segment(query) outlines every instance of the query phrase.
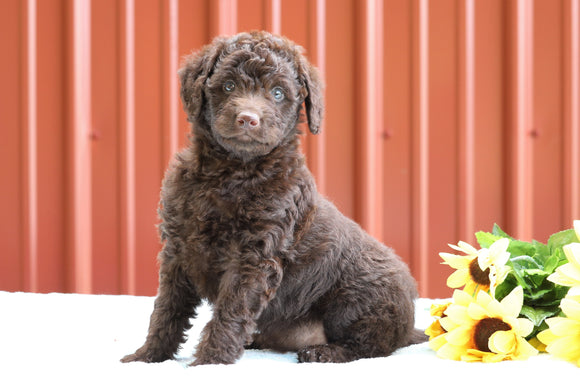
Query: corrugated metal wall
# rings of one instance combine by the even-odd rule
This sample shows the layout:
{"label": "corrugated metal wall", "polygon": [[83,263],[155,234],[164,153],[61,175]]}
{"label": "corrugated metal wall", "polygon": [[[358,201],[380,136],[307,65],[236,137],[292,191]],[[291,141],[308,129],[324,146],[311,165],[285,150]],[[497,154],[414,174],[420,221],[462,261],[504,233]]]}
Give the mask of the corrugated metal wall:
{"label": "corrugated metal wall", "polygon": [[252,29],[265,29],[284,34],[304,46],[310,59],[320,67],[326,80],[327,111],[322,136],[305,135],[304,148],[321,191],[377,238],[395,247],[417,277],[422,297],[450,296],[444,281],[449,273],[436,254],[460,239],[472,242],[474,230],[489,229],[495,221],[520,238],[542,240],[580,217],[580,11],[579,0],[411,0],[96,0],[2,0],[0,7],[0,182],[0,290],[155,294],[157,283],[156,209],[163,172],[173,152],[185,143],[188,128],[180,106],[176,73],[182,56],[210,41],[212,36]]}

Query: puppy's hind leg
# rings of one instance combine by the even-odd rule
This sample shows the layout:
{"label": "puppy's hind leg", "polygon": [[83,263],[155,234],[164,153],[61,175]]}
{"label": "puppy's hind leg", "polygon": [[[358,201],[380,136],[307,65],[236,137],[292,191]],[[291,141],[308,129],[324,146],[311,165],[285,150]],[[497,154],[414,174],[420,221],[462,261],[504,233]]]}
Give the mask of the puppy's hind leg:
{"label": "puppy's hind leg", "polygon": [[353,361],[361,358],[382,357],[389,355],[401,345],[393,341],[398,341],[393,331],[387,322],[379,318],[373,317],[364,317],[354,323],[348,327],[339,335],[335,335],[329,334],[329,344],[308,346],[298,352],[298,358],[299,362],[324,362],[341,363]]}
{"label": "puppy's hind leg", "polygon": [[334,362],[338,363],[352,361],[362,358],[386,357],[399,348],[420,340],[414,337],[415,333],[414,324],[414,313],[412,300],[403,297],[399,302],[376,302],[363,310],[359,308],[360,304],[355,303],[351,304],[338,303],[334,304],[335,309],[325,317],[324,325],[329,344],[309,346],[298,352],[298,360],[302,362]]}
{"label": "puppy's hind leg", "polygon": [[136,361],[149,362],[161,362],[173,358],[179,347],[184,341],[184,332],[191,327],[190,318],[195,316],[195,308],[200,304],[201,300],[194,289],[187,276],[175,262],[170,260],[162,262],[160,270],[160,282],[158,295],[155,301],[153,312],[151,316],[149,330],[145,344],[134,353],[121,359],[124,363]]}

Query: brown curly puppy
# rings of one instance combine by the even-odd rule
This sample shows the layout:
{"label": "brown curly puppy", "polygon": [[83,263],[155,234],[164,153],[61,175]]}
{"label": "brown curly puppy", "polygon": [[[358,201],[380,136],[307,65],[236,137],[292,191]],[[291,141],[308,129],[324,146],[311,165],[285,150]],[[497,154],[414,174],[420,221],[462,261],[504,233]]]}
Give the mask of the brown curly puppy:
{"label": "brown curly puppy", "polygon": [[319,132],[323,112],[322,87],[318,73],[301,54],[300,48],[287,39],[262,32],[252,32],[219,39],[187,58],[180,72],[182,101],[193,132],[190,146],[177,155],[164,180],[160,208],[160,234],[164,245],[160,253],[160,284],[145,345],[121,361],[161,362],[174,356],[202,298],[213,304],[213,317],[203,331],[193,365],[236,362],[247,346],[297,352],[300,362],[345,362],[367,357],[387,356],[399,347],[424,340],[424,335],[414,329],[415,283],[407,268],[392,251],[372,238],[317,193],[316,186],[299,150],[298,126],[304,102],[310,131]]}

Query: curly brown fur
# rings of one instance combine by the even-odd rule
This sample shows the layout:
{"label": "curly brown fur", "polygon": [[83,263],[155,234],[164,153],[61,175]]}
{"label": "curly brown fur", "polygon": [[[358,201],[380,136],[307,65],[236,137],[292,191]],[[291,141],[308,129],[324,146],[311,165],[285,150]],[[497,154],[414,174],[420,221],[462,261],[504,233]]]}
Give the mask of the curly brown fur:
{"label": "curly brown fur", "polygon": [[164,245],[160,253],[160,285],[145,345],[121,361],[157,362],[172,358],[185,338],[184,333],[202,298],[213,304],[213,317],[203,330],[193,365],[236,362],[246,347],[297,351],[300,362],[344,362],[367,357],[387,356],[398,348],[425,339],[414,328],[415,283],[408,270],[392,250],[377,242],[320,195],[299,151],[298,125],[303,103],[311,132],[318,133],[322,117],[322,85],[316,69],[307,62],[296,45],[286,39],[262,32],[254,32],[218,39],[187,59],[180,71],[182,101],[192,127],[191,145],[177,155],[164,180],[159,211],[162,222],[159,228]]}

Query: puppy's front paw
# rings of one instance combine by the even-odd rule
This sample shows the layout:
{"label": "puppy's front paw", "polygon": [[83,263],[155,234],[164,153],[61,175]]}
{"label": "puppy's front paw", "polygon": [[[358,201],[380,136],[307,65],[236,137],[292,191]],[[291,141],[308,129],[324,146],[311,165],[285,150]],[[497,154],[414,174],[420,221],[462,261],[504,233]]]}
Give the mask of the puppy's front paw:
{"label": "puppy's front paw", "polygon": [[120,361],[123,363],[127,363],[139,361],[143,362],[147,361],[136,353],[133,354],[127,355],[123,357]]}
{"label": "puppy's front paw", "polygon": [[153,363],[162,362],[171,358],[168,356],[156,354],[144,348],[141,348],[133,354],[128,355],[124,357],[120,360],[122,363],[139,362]]}
{"label": "puppy's front paw", "polygon": [[217,364],[233,364],[235,361],[235,359],[230,359],[223,356],[197,356],[196,354],[196,360],[189,365],[192,366],[206,365]]}

